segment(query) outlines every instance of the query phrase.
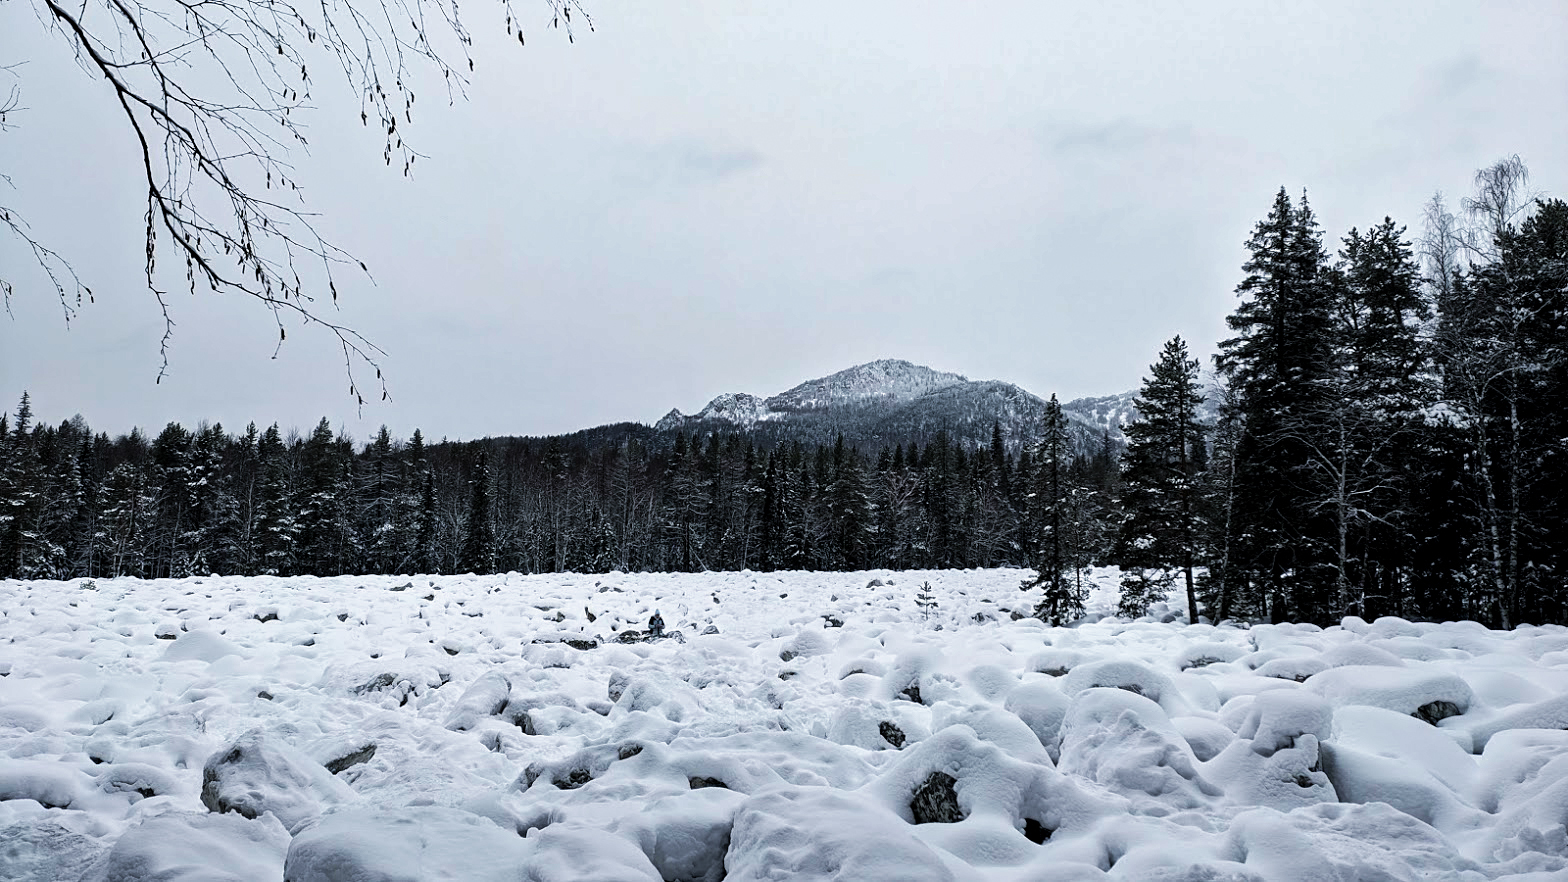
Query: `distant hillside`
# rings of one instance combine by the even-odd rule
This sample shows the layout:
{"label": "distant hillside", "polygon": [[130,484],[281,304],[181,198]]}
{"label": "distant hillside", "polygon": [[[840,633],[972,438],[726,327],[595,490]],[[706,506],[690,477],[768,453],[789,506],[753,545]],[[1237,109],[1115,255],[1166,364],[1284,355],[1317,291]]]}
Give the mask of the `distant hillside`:
{"label": "distant hillside", "polygon": [[[695,415],[672,410],[653,426],[659,434],[697,434],[738,432],[765,446],[797,440],[808,444],[833,442],[841,432],[848,443],[867,449],[912,442],[927,444],[944,430],[953,442],[971,446],[990,443],[993,425],[999,425],[1006,445],[1014,449],[1038,438],[1045,402],[1042,398],[1011,383],[992,380],[979,381],[901,360],[881,360],[853,367],[822,378],[810,380],[767,399],[743,392],[719,395]],[[1131,392],[1115,396],[1080,399],[1062,405],[1080,449],[1095,449],[1107,433],[1115,444],[1123,443],[1122,427],[1136,416]]]}

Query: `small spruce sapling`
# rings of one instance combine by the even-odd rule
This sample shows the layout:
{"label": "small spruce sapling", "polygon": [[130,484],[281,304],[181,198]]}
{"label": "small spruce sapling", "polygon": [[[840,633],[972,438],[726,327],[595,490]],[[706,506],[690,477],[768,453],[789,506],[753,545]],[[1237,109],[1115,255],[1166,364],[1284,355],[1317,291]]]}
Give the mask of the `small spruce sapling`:
{"label": "small spruce sapling", "polygon": [[1124,573],[1121,582],[1121,594],[1117,614],[1122,617],[1134,619],[1147,615],[1150,607],[1153,603],[1166,600],[1174,580],[1174,574],[1164,570],[1148,570],[1144,568],[1135,568]]}
{"label": "small spruce sapling", "polygon": [[921,609],[922,619],[928,621],[938,605],[937,601],[928,582],[924,582],[916,595],[916,605]]}

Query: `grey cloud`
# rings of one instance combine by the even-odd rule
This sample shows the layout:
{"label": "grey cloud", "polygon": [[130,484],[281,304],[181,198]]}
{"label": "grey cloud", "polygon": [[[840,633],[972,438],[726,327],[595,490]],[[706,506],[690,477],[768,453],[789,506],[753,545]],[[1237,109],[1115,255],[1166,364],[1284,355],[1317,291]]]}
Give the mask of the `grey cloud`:
{"label": "grey cloud", "polygon": [[615,183],[646,188],[674,187],[679,188],[702,186],[747,173],[761,166],[764,160],[760,152],[752,148],[717,145],[694,140],[675,140],[652,145],[641,145],[625,150],[614,176]]}
{"label": "grey cloud", "polygon": [[1197,139],[1189,125],[1159,126],[1142,124],[1128,119],[1120,119],[1109,122],[1093,124],[1072,123],[1052,125],[1047,133],[1047,146],[1052,153],[1060,155],[1083,153],[1124,153],[1161,148],[1185,147],[1195,143]]}
{"label": "grey cloud", "polygon": [[1440,97],[1452,96],[1461,93],[1482,83],[1491,73],[1476,54],[1466,54],[1436,68],[1431,79],[1433,90]]}

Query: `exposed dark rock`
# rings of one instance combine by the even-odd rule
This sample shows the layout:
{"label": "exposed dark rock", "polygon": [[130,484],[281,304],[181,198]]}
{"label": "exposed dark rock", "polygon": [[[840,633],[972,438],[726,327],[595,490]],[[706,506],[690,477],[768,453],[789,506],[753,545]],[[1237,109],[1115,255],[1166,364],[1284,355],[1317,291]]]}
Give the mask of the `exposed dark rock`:
{"label": "exposed dark rock", "polygon": [[956,779],[945,773],[934,770],[914,793],[910,806],[916,824],[933,823],[957,823],[965,817],[959,806],[955,789]]}
{"label": "exposed dark rock", "polygon": [[687,780],[691,789],[715,788],[730,789],[723,781],[716,778],[704,776],[692,776]]}
{"label": "exposed dark rock", "polygon": [[918,682],[911,682],[906,688],[899,693],[899,697],[904,698],[917,704],[923,704],[923,701]]}
{"label": "exposed dark rock", "polygon": [[715,635],[720,633],[718,627],[711,624],[702,630],[701,635]]}
{"label": "exposed dark rock", "polygon": [[797,657],[797,653],[791,650],[786,649],[780,652],[779,656],[782,661],[788,662]]}
{"label": "exposed dark rock", "polygon": [[324,807],[352,800],[355,794],[346,784],[331,775],[322,765],[282,743],[270,739],[258,732],[250,732],[226,748],[215,753],[203,764],[201,802],[209,811],[219,814],[233,812],[251,820],[269,811],[288,829],[294,830],[301,824],[320,815]]}
{"label": "exposed dark rock", "polygon": [[336,616],[339,622],[346,622],[348,615],[347,613],[341,613]]}
{"label": "exposed dark rock", "polygon": [[906,741],[906,737],[902,730],[892,722],[886,721],[879,722],[879,732],[884,739],[895,748],[901,749],[904,745]]}
{"label": "exposed dark rock", "polygon": [[455,656],[459,654],[460,650],[456,648],[448,646],[444,646],[443,648],[446,653],[450,656]]}
{"label": "exposed dark rock", "polygon": [[616,671],[611,674],[608,685],[608,697],[611,702],[618,702],[624,693],[630,681],[630,677],[622,671]]}
{"label": "exposed dark rock", "polygon": [[577,789],[592,780],[592,776],[588,769],[577,768],[570,771],[564,779],[556,779],[552,781],[553,785],[559,789],[566,790]]}
{"label": "exposed dark rock", "polygon": [[254,616],[255,620],[262,623],[278,620],[278,615],[274,612],[270,611],[264,614],[259,614]]}
{"label": "exposed dark rock", "polygon": [[353,766],[368,762],[376,753],[376,745],[372,743],[358,750],[324,764],[329,772],[335,775]]}
{"label": "exposed dark rock", "polygon": [[388,690],[398,683],[398,677],[394,674],[389,672],[380,674],[365,683],[353,688],[355,694],[363,695],[372,692]]}
{"label": "exposed dark rock", "polygon": [[1438,700],[1423,705],[1410,715],[1435,726],[1443,719],[1458,715],[1462,712],[1455,703],[1444,700]]}
{"label": "exposed dark rock", "polygon": [[270,701],[275,699],[274,694],[266,690],[262,690],[257,693],[257,697],[261,699]]}
{"label": "exposed dark rock", "polygon": [[412,587],[412,581],[403,585],[391,587],[389,590],[393,592],[400,592],[405,591]]}
{"label": "exposed dark rock", "polygon": [[619,748],[617,756],[619,760],[625,760],[639,755],[643,750],[643,745],[633,743],[624,745]]}
{"label": "exposed dark rock", "polygon": [[566,645],[578,650],[583,651],[594,649],[600,645],[598,640],[593,638],[575,638],[561,641]]}
{"label": "exposed dark rock", "polygon": [[1050,839],[1053,832],[1036,819],[1030,818],[1025,818],[1024,836],[1035,844],[1043,844]]}
{"label": "exposed dark rock", "polygon": [[526,735],[533,736],[538,734],[529,714],[525,709],[507,707],[500,713]]}
{"label": "exposed dark rock", "polygon": [[1203,656],[1198,658],[1188,660],[1182,669],[1185,670],[1204,667],[1213,664],[1222,662],[1219,658],[1208,656]]}
{"label": "exposed dark rock", "polygon": [[1144,693],[1141,687],[1137,684],[1120,684],[1115,687],[1139,696],[1143,696]]}
{"label": "exposed dark rock", "polygon": [[844,624],[842,620],[836,616],[824,614],[822,617],[825,621],[827,627],[837,628],[841,628]]}

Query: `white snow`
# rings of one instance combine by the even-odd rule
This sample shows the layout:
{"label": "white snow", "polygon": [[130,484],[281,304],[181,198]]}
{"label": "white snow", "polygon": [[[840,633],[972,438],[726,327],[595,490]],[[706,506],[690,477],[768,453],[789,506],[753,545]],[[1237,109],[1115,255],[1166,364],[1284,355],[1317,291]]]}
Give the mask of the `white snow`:
{"label": "white snow", "polygon": [[[1117,572],[1091,573],[1091,615],[1077,627],[1054,629],[1012,614],[1032,606],[1019,571],[984,571],[191,579],[174,581],[0,582],[0,879],[471,880],[1201,880],[1543,880],[1568,878],[1568,629],[1348,620],[1336,627],[1184,625],[1172,603],[1135,622],[1115,618]],[[675,637],[622,644],[658,608]],[[913,602],[925,582],[939,603],[929,620]]]}

